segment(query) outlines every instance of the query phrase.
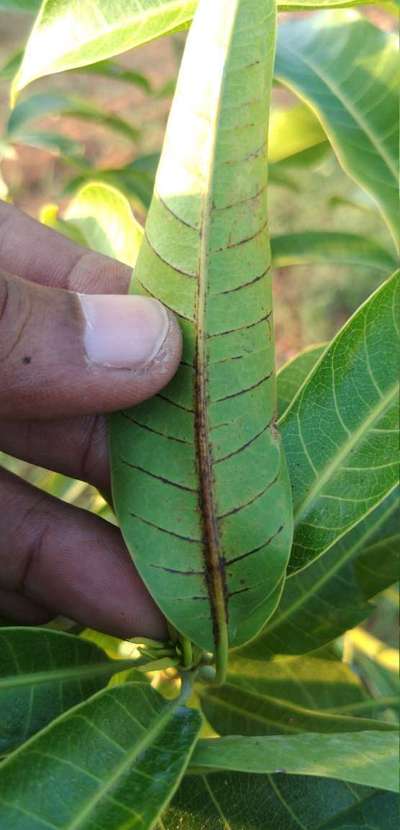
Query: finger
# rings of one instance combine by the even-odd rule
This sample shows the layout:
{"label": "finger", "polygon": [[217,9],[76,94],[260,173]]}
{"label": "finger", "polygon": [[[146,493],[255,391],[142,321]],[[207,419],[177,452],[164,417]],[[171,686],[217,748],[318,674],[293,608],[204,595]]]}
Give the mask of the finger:
{"label": "finger", "polygon": [[131,268],[108,257],[90,251],[72,242],[60,234],[36,221],[13,206],[0,200],[0,269],[34,282],[84,293],[123,294],[127,292],[131,275]]}
{"label": "finger", "polygon": [[[118,529],[87,512],[62,503],[43,493],[3,470],[0,474],[0,499],[3,507],[0,519],[0,591],[22,596],[36,607],[45,608],[64,615],[84,625],[124,638],[143,635],[163,639],[166,635],[164,619],[142,583],[127,553]],[[14,606],[14,617],[18,615],[18,607]]]}
{"label": "finger", "polygon": [[66,419],[45,422],[41,421],[0,422],[0,450],[22,460],[88,483],[107,494],[110,490],[110,483],[106,421],[101,415]]}
{"label": "finger", "polygon": [[28,599],[14,592],[7,591],[0,589],[0,618],[7,623],[13,622],[18,623],[23,623],[27,625],[42,625],[50,621],[55,616],[49,610],[40,606]]}
{"label": "finger", "polygon": [[181,356],[181,335],[176,320],[157,300],[140,296],[100,295],[80,295],[70,292],[36,285],[0,272],[0,363],[1,367],[0,418],[56,418],[116,410],[136,404],[153,395],[169,382],[176,370]]}

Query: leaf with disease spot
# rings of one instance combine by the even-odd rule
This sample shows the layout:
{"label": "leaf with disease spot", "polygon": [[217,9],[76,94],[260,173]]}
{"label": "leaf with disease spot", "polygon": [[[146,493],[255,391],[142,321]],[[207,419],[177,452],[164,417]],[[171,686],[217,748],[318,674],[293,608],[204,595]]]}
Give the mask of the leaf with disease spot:
{"label": "leaf with disease spot", "polygon": [[5,627],[0,630],[0,755],[16,747],[63,712],[90,696],[107,684],[113,674],[133,667],[133,661],[124,659],[112,660],[97,646],[70,635],[51,630],[20,627],[16,628]]}
{"label": "leaf with disease spot", "polygon": [[113,500],[122,531],[140,574],[169,621],[202,649],[217,652],[222,676],[228,643],[237,646],[255,635],[275,608],[285,572],[292,536],[292,512],[289,482],[279,436],[275,428],[276,402],[269,244],[267,232],[267,131],[275,36],[275,2],[252,0],[222,0],[216,9],[213,0],[202,0],[188,40],[167,130],[153,197],[131,290],[159,299],[177,315],[184,335],[183,361],[174,380],[152,401],[111,417]]}
{"label": "leaf with disease spot", "polygon": [[368,514],[395,488],[398,480],[398,400],[399,386],[398,359],[400,343],[400,270],[373,293],[336,336],[296,395],[280,422],[291,476],[294,500],[295,533],[290,565],[291,572],[304,568],[327,551]]}
{"label": "leaf with disease spot", "polygon": [[128,683],[100,692],[88,701],[68,711],[9,757],[0,765],[0,806],[2,826],[8,830],[43,830],[50,827],[56,830],[108,830],[115,828],[150,830],[175,791],[188,763],[202,723],[201,713],[183,706],[181,698],[166,702],[149,684]]}

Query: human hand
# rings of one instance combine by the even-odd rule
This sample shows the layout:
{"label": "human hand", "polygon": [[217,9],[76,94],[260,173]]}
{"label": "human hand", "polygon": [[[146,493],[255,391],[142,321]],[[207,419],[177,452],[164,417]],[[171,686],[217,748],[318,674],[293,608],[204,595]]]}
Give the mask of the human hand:
{"label": "human hand", "polygon": [[[7,204],[0,202],[0,450],[16,457],[87,482],[107,493],[110,488],[105,423],[103,413],[131,406],[152,396],[168,382],[176,371],[181,355],[181,334],[175,319],[154,299],[126,296],[131,268],[76,245]],[[163,637],[166,624],[134,569],[118,529],[86,511],[60,502],[0,468],[0,617],[29,624],[44,623],[58,612],[88,626],[122,637],[140,635]]]}

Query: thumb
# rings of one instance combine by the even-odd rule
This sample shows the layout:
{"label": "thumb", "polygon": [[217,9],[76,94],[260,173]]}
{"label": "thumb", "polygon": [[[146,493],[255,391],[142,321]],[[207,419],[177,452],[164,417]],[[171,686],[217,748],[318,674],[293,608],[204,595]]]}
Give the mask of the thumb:
{"label": "thumb", "polygon": [[54,418],[111,411],[136,404],[150,397],[167,384],[176,371],[181,355],[181,333],[175,318],[158,301],[148,297],[120,295],[83,295],[33,284],[0,271],[0,417],[5,419],[28,418]]}

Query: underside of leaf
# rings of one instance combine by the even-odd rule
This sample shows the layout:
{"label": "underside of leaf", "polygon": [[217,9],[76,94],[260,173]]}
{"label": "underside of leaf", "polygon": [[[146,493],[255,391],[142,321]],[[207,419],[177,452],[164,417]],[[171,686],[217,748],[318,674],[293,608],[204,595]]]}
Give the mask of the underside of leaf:
{"label": "underside of leaf", "polygon": [[201,648],[225,654],[228,643],[238,645],[253,637],[273,611],[280,594],[292,538],[290,491],[280,440],[275,428],[276,402],[267,208],[267,130],[277,14],[273,0],[220,0],[202,0],[188,39],[132,289],[159,299],[178,316],[184,334],[183,362],[173,382],[152,401],[113,417],[111,431],[114,500],[124,536],[144,581],[169,620]]}

